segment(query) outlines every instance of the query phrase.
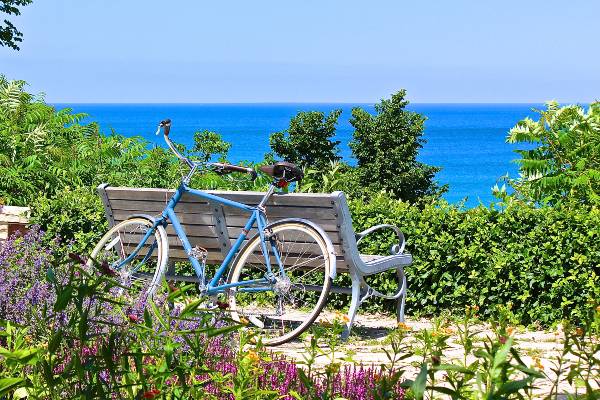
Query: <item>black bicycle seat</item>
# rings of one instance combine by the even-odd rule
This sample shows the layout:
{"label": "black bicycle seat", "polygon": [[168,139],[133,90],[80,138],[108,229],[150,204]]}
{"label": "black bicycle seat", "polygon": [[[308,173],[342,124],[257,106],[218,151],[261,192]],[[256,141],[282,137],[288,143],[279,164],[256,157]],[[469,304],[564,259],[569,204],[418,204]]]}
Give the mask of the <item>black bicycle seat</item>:
{"label": "black bicycle seat", "polygon": [[262,172],[276,179],[280,180],[284,180],[289,183],[302,180],[304,176],[302,170],[292,163],[286,162],[278,162],[271,165],[264,165],[259,168]]}

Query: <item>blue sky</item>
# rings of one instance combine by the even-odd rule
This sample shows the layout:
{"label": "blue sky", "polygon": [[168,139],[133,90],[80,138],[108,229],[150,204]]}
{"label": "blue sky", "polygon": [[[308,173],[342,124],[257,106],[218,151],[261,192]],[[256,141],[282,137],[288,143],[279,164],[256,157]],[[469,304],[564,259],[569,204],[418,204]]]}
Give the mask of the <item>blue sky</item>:
{"label": "blue sky", "polygon": [[540,102],[551,99],[567,102],[587,102],[600,98],[600,53],[596,40],[600,0],[467,1],[336,1],[254,1],[54,0],[34,0],[14,22],[25,34],[20,53],[0,47],[0,71],[10,78],[28,80],[32,92],[44,91],[49,102],[373,102],[405,87],[412,102]]}

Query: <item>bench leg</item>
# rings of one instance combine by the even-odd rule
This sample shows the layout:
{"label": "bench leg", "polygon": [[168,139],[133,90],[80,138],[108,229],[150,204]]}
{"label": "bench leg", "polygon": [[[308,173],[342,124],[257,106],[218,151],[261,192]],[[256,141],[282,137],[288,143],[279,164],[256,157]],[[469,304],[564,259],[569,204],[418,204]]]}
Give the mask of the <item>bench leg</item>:
{"label": "bench leg", "polygon": [[345,330],[341,333],[341,337],[344,341],[349,337],[350,331],[357,313],[359,307],[361,303],[361,284],[360,279],[357,274],[351,272],[352,286],[352,295],[350,307],[348,313],[348,321]]}
{"label": "bench leg", "polygon": [[404,313],[405,309],[405,302],[407,290],[407,281],[402,267],[397,269],[398,280],[401,287],[401,294],[397,301],[397,322],[405,322],[405,317]]}
{"label": "bench leg", "polygon": [[165,274],[165,278],[175,276],[175,261],[168,261],[168,264],[167,269]]}

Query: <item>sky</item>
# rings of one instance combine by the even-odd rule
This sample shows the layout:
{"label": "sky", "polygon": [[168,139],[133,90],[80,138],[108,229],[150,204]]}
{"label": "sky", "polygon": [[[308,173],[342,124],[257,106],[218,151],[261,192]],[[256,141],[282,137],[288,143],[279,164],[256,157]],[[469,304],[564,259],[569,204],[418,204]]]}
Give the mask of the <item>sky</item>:
{"label": "sky", "polygon": [[317,102],[373,103],[402,88],[407,89],[409,101],[419,103],[490,103],[515,102],[538,103],[553,99],[562,102],[586,103],[600,98],[600,54],[597,37],[600,0],[523,0],[485,1],[477,0],[431,1],[383,0],[379,1],[329,0],[278,1],[124,0],[34,0],[13,22],[25,35],[19,52],[0,46],[0,72],[9,78],[27,80],[31,92],[44,92],[48,102],[101,103],[110,102],[159,103]]}

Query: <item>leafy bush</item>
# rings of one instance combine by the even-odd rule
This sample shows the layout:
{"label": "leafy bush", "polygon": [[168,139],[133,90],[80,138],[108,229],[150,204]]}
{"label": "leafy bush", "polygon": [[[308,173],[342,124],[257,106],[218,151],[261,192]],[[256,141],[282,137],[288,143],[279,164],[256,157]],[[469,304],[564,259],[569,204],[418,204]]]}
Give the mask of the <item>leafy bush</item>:
{"label": "leafy bush", "polygon": [[343,191],[354,198],[354,194],[359,193],[359,189],[355,179],[352,179],[356,169],[342,162],[336,161],[330,163],[328,167],[324,170],[310,168],[304,169],[304,177],[297,187],[297,190],[301,192],[311,192],[330,193],[334,191]]}
{"label": "leafy bush", "polygon": [[99,197],[96,193],[86,188],[80,188],[72,189],[67,187],[53,197],[39,197],[32,205],[31,223],[44,227],[46,234],[43,239],[53,241],[58,239],[63,243],[69,245],[67,251],[85,254],[89,253],[93,247],[106,231],[108,227],[103,207]]}
{"label": "leafy bush", "polygon": [[171,187],[177,184],[179,177],[178,162],[168,150],[161,148],[149,149],[149,144],[140,137],[128,138],[114,134],[107,136],[99,132],[97,124],[80,125],[79,121],[86,115],[73,113],[68,109],[56,112],[53,107],[45,104],[42,98],[34,96],[24,91],[25,81],[9,81],[0,76],[0,202],[13,205],[31,205],[40,195],[53,198],[67,187],[75,188],[80,187],[91,189],[104,182],[116,185],[149,185],[161,187]]}
{"label": "leafy bush", "polygon": [[[545,207],[541,209],[515,202],[503,210],[481,207],[465,210],[439,202],[419,208],[380,194],[367,203],[357,199],[350,203],[356,231],[381,223],[390,223],[401,227],[407,238],[407,250],[413,255],[414,264],[406,268],[408,283],[407,313],[421,315],[435,315],[445,310],[460,314],[466,305],[478,304],[484,317],[492,317],[497,306],[511,304],[518,320],[524,324],[539,323],[546,326],[567,319],[577,320],[582,317],[587,301],[600,296],[600,245],[600,208]],[[394,238],[382,235],[365,239],[364,251],[387,254]],[[378,280],[393,279],[393,276],[381,275]]]}
{"label": "leafy bush", "polygon": [[405,89],[394,94],[390,99],[386,99],[375,105],[376,115],[374,116],[360,108],[353,109],[351,123],[355,129],[350,146],[358,164],[356,176],[361,186],[368,192],[375,192],[386,191],[394,197],[411,202],[425,196],[439,196],[446,189],[438,187],[433,175],[441,169],[418,162],[416,158],[419,150],[426,141],[422,138],[425,118],[419,114],[404,109],[409,103],[405,99]]}
{"label": "leafy bush", "polygon": [[518,160],[521,178],[508,181],[517,191],[520,197],[540,203],[556,203],[569,199],[585,204],[600,203],[600,102],[591,103],[587,113],[582,106],[573,105],[561,107],[555,102],[548,102],[546,110],[539,111],[540,118],[537,122],[527,117],[510,130],[507,139],[507,143],[534,144],[534,148],[516,151],[522,157]]}
{"label": "leafy bush", "polygon": [[327,116],[322,112],[313,111],[309,112],[300,112],[291,119],[289,128],[284,131],[273,133],[270,137],[270,145],[274,152],[285,160],[295,163],[301,167],[308,167],[320,170],[327,168],[330,162],[337,161],[341,158],[338,154],[340,142],[331,140],[335,134],[336,124],[341,113],[339,109],[330,112]]}

